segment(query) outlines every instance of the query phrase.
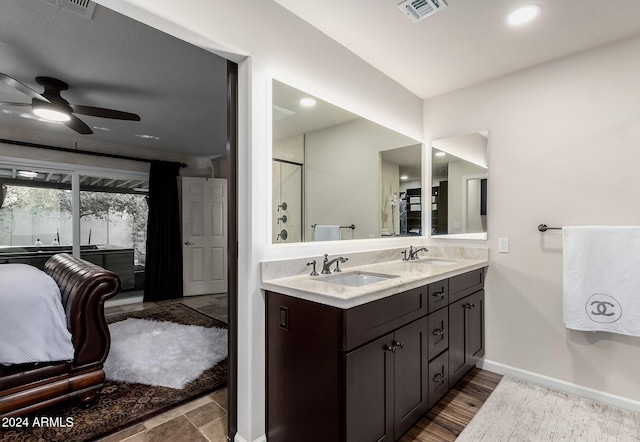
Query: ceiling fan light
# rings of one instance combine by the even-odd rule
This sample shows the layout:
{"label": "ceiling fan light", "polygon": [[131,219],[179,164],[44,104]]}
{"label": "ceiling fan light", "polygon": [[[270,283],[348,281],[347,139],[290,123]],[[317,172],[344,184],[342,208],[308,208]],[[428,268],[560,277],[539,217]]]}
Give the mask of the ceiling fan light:
{"label": "ceiling fan light", "polygon": [[69,121],[72,118],[67,113],[54,109],[43,107],[38,107],[33,109],[33,113],[38,116],[44,119],[52,121],[63,122]]}

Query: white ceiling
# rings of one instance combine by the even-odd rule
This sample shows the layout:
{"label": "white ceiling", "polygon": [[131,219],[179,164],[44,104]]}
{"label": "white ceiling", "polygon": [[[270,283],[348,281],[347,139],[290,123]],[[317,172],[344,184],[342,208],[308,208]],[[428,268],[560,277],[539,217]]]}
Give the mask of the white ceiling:
{"label": "white ceiling", "polygon": [[[62,124],[45,123],[20,116],[26,109],[20,107],[0,106],[0,138],[56,145],[62,147],[91,149],[97,143],[109,143],[189,155],[211,157],[224,154],[226,146],[226,60],[209,52],[147,26],[97,4],[90,20],[44,0],[3,0],[0,9],[0,72],[8,75],[39,92],[43,90],[35,81],[35,76],[50,76],[67,82],[70,88],[60,95],[73,104],[101,107],[136,113],[141,116],[141,122],[123,121],[77,115],[94,131],[94,135],[78,135]],[[0,82],[0,101],[31,103],[31,98]],[[139,138],[135,135],[155,135],[159,140]],[[110,129],[108,133],[95,127]]]}
{"label": "white ceiling", "polygon": [[[412,22],[396,7],[400,0],[274,0],[343,45],[366,61],[423,99],[475,84],[513,72],[618,40],[640,34],[640,0],[445,0],[448,7],[417,23]],[[539,4],[542,8],[541,15],[534,21],[519,28],[512,28],[505,24],[506,15],[518,6],[531,3]]]}

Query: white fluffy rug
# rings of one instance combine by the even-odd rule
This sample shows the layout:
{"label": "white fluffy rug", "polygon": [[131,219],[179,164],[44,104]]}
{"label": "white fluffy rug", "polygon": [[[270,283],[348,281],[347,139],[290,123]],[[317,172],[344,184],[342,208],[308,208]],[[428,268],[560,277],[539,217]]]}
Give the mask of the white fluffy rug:
{"label": "white fluffy rug", "polygon": [[513,378],[504,376],[497,387],[456,440],[456,442],[479,441],[532,441],[599,442],[610,441],[627,442],[640,440],[640,413],[624,410]]}
{"label": "white fluffy rug", "polygon": [[131,318],[108,325],[111,335],[111,349],[103,367],[108,380],[168,387],[180,390],[197,378],[206,370],[223,360],[227,357],[227,329],[185,325],[163,321],[156,321]]}

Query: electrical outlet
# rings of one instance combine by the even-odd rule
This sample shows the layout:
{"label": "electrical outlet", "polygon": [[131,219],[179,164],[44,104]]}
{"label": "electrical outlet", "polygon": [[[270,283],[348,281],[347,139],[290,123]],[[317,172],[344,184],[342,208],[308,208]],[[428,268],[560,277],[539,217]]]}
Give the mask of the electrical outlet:
{"label": "electrical outlet", "polygon": [[498,241],[498,252],[501,253],[508,253],[509,251],[509,239],[507,238],[499,238]]}

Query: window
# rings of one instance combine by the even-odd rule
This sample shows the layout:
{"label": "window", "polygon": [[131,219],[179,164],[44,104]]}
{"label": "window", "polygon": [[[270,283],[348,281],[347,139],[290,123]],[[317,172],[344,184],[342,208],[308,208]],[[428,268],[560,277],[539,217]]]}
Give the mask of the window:
{"label": "window", "polygon": [[[144,266],[146,259],[146,240],[148,175],[96,169],[89,172],[70,169],[52,169],[36,164],[14,164],[0,163],[0,263],[7,262],[25,263],[41,268],[49,257],[60,252],[73,253],[114,272],[121,278],[123,291],[142,290],[144,283]],[[74,248],[74,238],[77,244]]]}

